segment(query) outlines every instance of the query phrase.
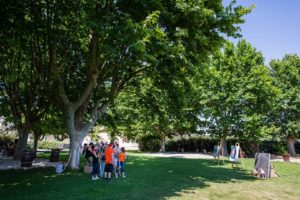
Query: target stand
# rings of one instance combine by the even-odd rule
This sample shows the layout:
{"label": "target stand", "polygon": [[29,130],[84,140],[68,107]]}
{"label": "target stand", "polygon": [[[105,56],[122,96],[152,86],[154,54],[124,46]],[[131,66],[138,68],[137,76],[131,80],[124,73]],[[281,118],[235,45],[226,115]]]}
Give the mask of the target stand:
{"label": "target stand", "polygon": [[232,163],[232,167],[233,169],[234,165],[237,167],[238,167],[239,161],[239,156],[241,159],[242,166],[244,169],[244,165],[243,158],[245,156],[242,156],[242,151],[240,147],[240,145],[241,144],[237,143],[233,146],[231,146],[231,150],[229,159]]}

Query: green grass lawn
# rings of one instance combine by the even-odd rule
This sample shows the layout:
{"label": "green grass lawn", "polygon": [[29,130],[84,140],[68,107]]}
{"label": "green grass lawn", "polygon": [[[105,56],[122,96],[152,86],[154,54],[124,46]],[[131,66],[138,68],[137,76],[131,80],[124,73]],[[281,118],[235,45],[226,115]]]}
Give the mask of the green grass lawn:
{"label": "green grass lawn", "polygon": [[68,171],[59,175],[55,174],[55,168],[40,169],[0,171],[0,200],[17,200],[28,199],[32,200],[81,199],[116,199],[121,200],[128,199],[132,200],[180,199],[255,199],[257,200],[262,199],[300,199],[300,164],[285,163],[277,162],[272,163],[281,177],[265,180],[261,180],[254,178],[250,175],[250,171],[253,167],[254,159],[244,159],[245,169],[231,169],[231,163],[227,162],[223,165],[218,165],[216,160],[169,158],[158,158],[142,156],[141,154],[129,154],[126,166],[127,177],[123,178],[113,179],[111,185],[102,180],[92,181],[90,175],[79,172]]}

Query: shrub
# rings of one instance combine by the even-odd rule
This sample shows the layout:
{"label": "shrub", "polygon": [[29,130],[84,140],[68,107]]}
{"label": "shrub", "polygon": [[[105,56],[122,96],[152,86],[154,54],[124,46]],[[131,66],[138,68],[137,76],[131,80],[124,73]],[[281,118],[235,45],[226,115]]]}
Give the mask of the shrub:
{"label": "shrub", "polygon": [[38,143],[38,148],[41,149],[53,149],[62,148],[63,144],[62,142],[54,141],[42,141]]}
{"label": "shrub", "polygon": [[160,139],[158,137],[152,136],[146,136],[142,138],[139,141],[139,147],[140,151],[149,152],[158,152],[160,149]]}
{"label": "shrub", "polygon": [[217,144],[218,142],[218,141],[214,139],[200,138],[188,138],[190,139],[174,140],[169,140],[166,145],[166,151],[181,151],[181,149],[182,149],[187,152],[203,152],[204,148],[207,152],[212,152],[213,148],[213,146]]}
{"label": "shrub", "polygon": [[283,148],[286,148],[286,142],[278,141],[263,141],[260,145],[260,151],[267,152],[273,154],[281,154],[283,150]]}
{"label": "shrub", "polygon": [[[248,141],[234,139],[230,139],[226,140],[226,142],[228,150],[231,146],[236,144],[239,141],[242,151],[244,151],[248,157],[254,157],[256,152],[265,152],[273,154],[281,154],[282,152],[282,148],[286,148],[286,143],[282,141],[263,141],[259,143]],[[178,140],[171,140],[167,141],[166,146],[166,151],[179,151],[183,148],[185,152],[195,152],[198,150],[199,152],[203,152],[204,148],[207,152],[213,152],[213,148],[215,144],[216,146],[220,141],[216,139],[210,139],[204,138],[198,137],[200,138],[193,138]],[[295,145],[296,153],[300,153],[300,142],[296,142]]]}
{"label": "shrub", "polygon": [[14,143],[16,138],[14,135],[8,135],[4,134],[6,135],[0,135],[0,143]]}

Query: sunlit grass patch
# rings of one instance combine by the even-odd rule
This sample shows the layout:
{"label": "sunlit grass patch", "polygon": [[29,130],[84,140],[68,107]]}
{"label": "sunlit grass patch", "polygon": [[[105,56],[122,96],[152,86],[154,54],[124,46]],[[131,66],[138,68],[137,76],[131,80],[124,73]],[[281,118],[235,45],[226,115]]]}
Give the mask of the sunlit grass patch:
{"label": "sunlit grass patch", "polygon": [[277,162],[272,163],[280,177],[265,180],[257,179],[251,176],[250,172],[254,164],[254,159],[244,159],[244,169],[241,162],[238,168],[232,168],[231,163],[226,160],[224,164],[215,160],[171,158],[160,158],[145,156],[139,154],[129,153],[125,166],[127,178],[123,178],[113,179],[111,185],[103,180],[92,181],[90,175],[81,172],[68,170],[61,174],[55,174],[55,168],[24,170],[12,170],[0,172],[0,199],[11,200],[20,200],[25,199],[36,200],[41,199],[45,200],[60,199],[131,199],[135,200],[148,199],[198,199],[296,199],[300,197],[300,164]]}

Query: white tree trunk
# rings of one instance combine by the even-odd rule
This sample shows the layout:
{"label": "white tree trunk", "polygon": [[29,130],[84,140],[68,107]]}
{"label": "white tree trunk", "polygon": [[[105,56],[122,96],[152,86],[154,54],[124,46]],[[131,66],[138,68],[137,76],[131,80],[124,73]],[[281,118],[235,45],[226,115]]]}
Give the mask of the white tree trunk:
{"label": "white tree trunk", "polygon": [[73,169],[79,169],[80,167],[81,146],[82,142],[84,138],[93,127],[100,115],[101,114],[105,112],[108,108],[108,104],[103,104],[98,111],[96,108],[91,120],[87,123],[79,130],[75,128],[75,115],[76,105],[74,104],[70,104],[65,107],[64,112],[65,120],[68,133],[70,140],[70,153],[69,157],[70,161],[69,166]]}
{"label": "white tree trunk", "polygon": [[70,153],[71,159],[69,165],[71,168],[72,169],[79,169],[80,167],[80,162],[81,148],[82,140],[79,134],[75,133],[73,133],[73,137],[70,138]]}
{"label": "white tree trunk", "polygon": [[80,130],[76,130],[75,127],[75,117],[74,119],[75,113],[71,107],[67,110],[69,111],[65,113],[66,119],[65,118],[69,137],[70,139],[70,161],[69,165],[71,168],[76,170],[80,168],[81,147],[81,145],[85,136],[87,135],[93,124],[90,125],[85,127]]}
{"label": "white tree trunk", "polygon": [[69,107],[68,111],[65,113],[65,117],[67,129],[70,140],[70,148],[69,153],[70,153],[69,157],[71,157],[70,160],[69,167],[70,165],[71,169],[79,169],[80,167],[80,155],[81,145],[83,138],[81,134],[80,129],[79,131],[75,129],[75,124],[74,115],[75,113],[72,108]]}
{"label": "white tree trunk", "polygon": [[288,152],[289,152],[291,156],[295,156],[296,154],[295,148],[294,145],[295,141],[294,141],[293,137],[289,136],[287,138],[287,142]]}

